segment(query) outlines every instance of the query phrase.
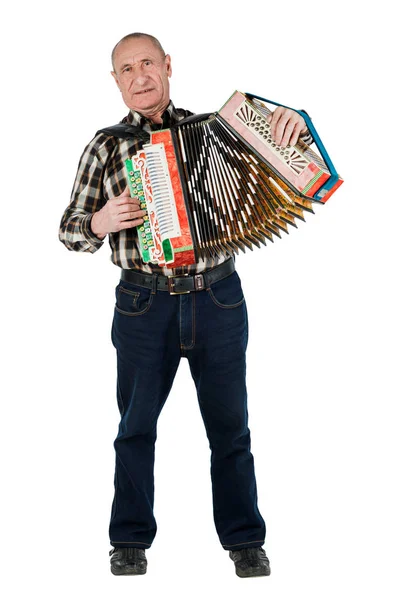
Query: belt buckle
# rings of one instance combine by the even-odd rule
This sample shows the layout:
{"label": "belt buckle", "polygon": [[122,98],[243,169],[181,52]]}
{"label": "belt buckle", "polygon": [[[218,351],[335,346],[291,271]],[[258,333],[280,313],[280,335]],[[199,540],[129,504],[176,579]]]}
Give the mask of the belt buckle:
{"label": "belt buckle", "polygon": [[186,277],[188,276],[187,272],[186,274],[180,275],[169,275],[167,276],[168,280],[168,291],[170,295],[177,295],[186,294],[190,293],[190,290],[180,291],[176,292],[172,290],[175,285],[173,281],[171,281],[172,279],[180,277]]}

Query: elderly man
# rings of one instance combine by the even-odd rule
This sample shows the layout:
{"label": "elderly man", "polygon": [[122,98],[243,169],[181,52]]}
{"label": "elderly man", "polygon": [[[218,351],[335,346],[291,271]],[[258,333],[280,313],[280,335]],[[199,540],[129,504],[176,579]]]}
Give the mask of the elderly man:
{"label": "elderly man", "polygon": [[[111,570],[114,575],[144,574],[147,568],[145,550],[151,547],[157,528],[153,512],[154,490],[154,456],[157,420],[170,391],[181,357],[188,358],[211,451],[211,471],[214,521],[221,544],[234,562],[237,575],[241,577],[270,575],[270,565],[263,546],[265,542],[265,523],[258,509],[253,455],[250,450],[245,375],[245,356],[248,334],[246,305],[233,257],[227,254],[173,270],[142,261],[139,254],[136,225],[142,225],[145,211],[141,210],[138,199],[130,197],[123,162],[135,153],[143,143],[140,135],[125,140],[101,131],[89,143],[81,157],[70,203],[63,215],[60,227],[60,238],[69,250],[96,252],[108,234],[112,251],[111,261],[123,270],[116,291],[116,302],[112,330],[112,340],[117,352],[117,400],[121,418],[114,446],[116,454],[115,489],[110,522]],[[167,128],[193,113],[175,107],[170,99],[169,80],[172,73],[170,56],[165,54],[158,40],[147,34],[133,33],[119,41],[112,52],[113,76],[129,112],[122,122],[147,132]],[[273,114],[271,126],[273,136],[279,145],[296,142],[299,136],[307,133],[303,118],[293,111],[278,106]],[[186,531],[177,523],[173,542],[194,544],[194,540],[185,536]],[[202,289],[194,284],[194,274],[201,275]],[[171,294],[171,289],[178,290],[183,284],[186,294]],[[176,434],[185,424],[177,423]],[[184,486],[179,495],[184,502]]]}

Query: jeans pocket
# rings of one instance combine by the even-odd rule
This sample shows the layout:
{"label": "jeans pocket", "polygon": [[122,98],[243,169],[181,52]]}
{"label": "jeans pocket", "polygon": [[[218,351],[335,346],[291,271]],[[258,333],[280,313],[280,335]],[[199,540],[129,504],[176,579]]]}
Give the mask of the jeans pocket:
{"label": "jeans pocket", "polygon": [[121,281],[116,288],[116,301],[115,308],[117,312],[126,316],[139,316],[145,313],[150,309],[153,299],[153,295],[150,289],[137,286],[128,282]]}
{"label": "jeans pocket", "polygon": [[235,308],[243,304],[245,300],[239,276],[235,270],[230,276],[211,284],[207,291],[214,304],[221,308],[228,309]]}

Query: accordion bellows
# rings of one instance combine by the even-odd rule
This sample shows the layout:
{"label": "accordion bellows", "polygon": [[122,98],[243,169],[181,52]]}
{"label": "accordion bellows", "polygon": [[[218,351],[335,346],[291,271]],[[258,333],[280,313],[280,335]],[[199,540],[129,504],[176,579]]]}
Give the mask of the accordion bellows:
{"label": "accordion bellows", "polygon": [[[143,260],[172,268],[196,263],[200,258],[215,257],[222,253],[244,251],[273,240],[294,225],[297,218],[304,220],[303,211],[313,212],[312,204],[325,202],[343,181],[338,175],[334,176],[323,158],[300,141],[295,146],[279,147],[271,137],[267,117],[270,111],[265,104],[255,97],[235,92],[221,110],[199,121],[184,120],[170,129],[152,132],[150,142],[126,162],[131,195],[141,198],[141,207],[147,210],[143,225],[137,227],[140,252]],[[308,118],[307,123],[314,137],[320,140]]]}

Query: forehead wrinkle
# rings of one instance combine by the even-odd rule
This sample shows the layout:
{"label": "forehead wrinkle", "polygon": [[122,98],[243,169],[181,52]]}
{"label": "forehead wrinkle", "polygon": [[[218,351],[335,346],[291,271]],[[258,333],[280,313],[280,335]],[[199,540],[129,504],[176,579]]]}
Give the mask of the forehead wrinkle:
{"label": "forehead wrinkle", "polygon": [[146,46],[148,47],[134,49],[130,48],[125,48],[125,51],[122,47],[119,51],[117,50],[115,58],[117,59],[119,58],[123,59],[123,57],[129,57],[134,56],[132,57],[148,56],[154,58],[161,57],[160,53],[152,45]]}

